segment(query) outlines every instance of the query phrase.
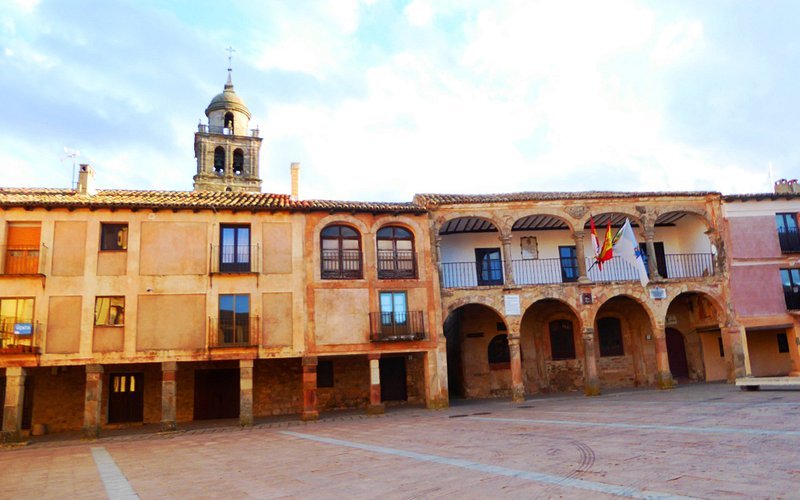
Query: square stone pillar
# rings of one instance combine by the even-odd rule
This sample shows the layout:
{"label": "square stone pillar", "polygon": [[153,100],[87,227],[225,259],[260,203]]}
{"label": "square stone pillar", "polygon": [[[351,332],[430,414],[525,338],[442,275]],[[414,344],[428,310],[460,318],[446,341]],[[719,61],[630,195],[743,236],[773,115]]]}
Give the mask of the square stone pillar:
{"label": "square stone pillar", "polygon": [[13,443],[22,441],[21,430],[26,372],[25,368],[17,367],[6,367],[5,396],[3,411],[2,443]]}
{"label": "square stone pillar", "polygon": [[597,367],[597,359],[595,351],[594,332],[594,328],[585,328],[582,335],[584,351],[584,392],[586,396],[596,396],[601,394],[600,384]]}
{"label": "square stone pillar", "polygon": [[317,407],[317,372],[318,358],[315,356],[307,356],[302,358],[302,379],[303,401],[303,409],[301,417],[303,421],[312,421],[319,419],[319,413]]}
{"label": "square stone pillar", "polygon": [[177,401],[176,397],[177,389],[176,382],[177,362],[162,362],[162,386],[161,401],[162,405],[161,418],[161,430],[164,432],[175,431],[177,428]]}
{"label": "square stone pillar", "polygon": [[84,416],[83,433],[85,438],[95,439],[99,437],[101,421],[102,397],[102,390],[104,369],[102,365],[86,365],[86,378],[84,408]]}
{"label": "square stone pillar", "polygon": [[254,360],[240,360],[240,413],[239,418],[241,427],[253,426],[253,372]]}
{"label": "square stone pillar", "polygon": [[380,366],[380,353],[371,353],[367,355],[369,360],[370,368],[370,402],[367,411],[370,414],[381,414],[385,412],[385,407],[381,400]]}
{"label": "square stone pillar", "polygon": [[525,400],[525,391],[522,371],[519,333],[510,331],[507,337],[509,346],[511,379],[512,383],[512,400],[516,402],[521,402]]}
{"label": "square stone pillar", "polygon": [[745,370],[743,340],[745,334],[744,327],[737,326],[721,328],[727,371],[727,382],[734,383],[737,377],[745,377]]}
{"label": "square stone pillar", "polygon": [[436,350],[429,350],[424,353],[424,369],[426,400],[426,405],[428,409],[441,409],[449,406],[449,400],[447,380],[446,339],[442,334]]}
{"label": "square stone pillar", "polygon": [[664,327],[657,327],[653,336],[655,344],[656,361],[657,365],[656,384],[659,389],[670,389],[674,387],[675,383],[670,370],[666,339],[666,335]]}

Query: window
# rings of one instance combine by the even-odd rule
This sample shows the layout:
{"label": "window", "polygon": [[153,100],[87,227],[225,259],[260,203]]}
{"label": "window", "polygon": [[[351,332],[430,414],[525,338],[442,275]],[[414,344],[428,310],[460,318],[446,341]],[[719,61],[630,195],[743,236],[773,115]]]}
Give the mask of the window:
{"label": "window", "polygon": [[502,266],[501,253],[499,248],[476,248],[475,251],[477,271],[477,280],[479,286],[492,285],[503,285],[503,271]]}
{"label": "window", "polygon": [[220,232],[220,272],[225,273],[250,272],[250,227],[247,225],[221,225]]}
{"label": "window", "polygon": [[788,310],[796,310],[800,309],[800,269],[780,269],[784,294],[786,306]]}
{"label": "window", "polygon": [[214,172],[216,175],[223,176],[225,172],[225,151],[222,146],[218,146],[214,152]]}
{"label": "window", "polygon": [[793,213],[778,213],[776,216],[776,222],[781,250],[784,252],[800,252],[800,232],[798,232],[797,216]]}
{"label": "window", "polygon": [[416,278],[416,265],[413,235],[409,230],[401,227],[390,226],[382,228],[377,232],[378,262],[378,279],[411,278]]}
{"label": "window", "polygon": [[101,233],[100,250],[104,251],[125,250],[127,249],[128,237],[128,224],[110,223],[101,223]]}
{"label": "window", "polygon": [[233,113],[229,112],[227,112],[224,117],[224,128],[229,130],[228,131],[227,133],[229,133],[234,136],[234,117]]}
{"label": "window", "polygon": [[576,359],[575,346],[573,336],[573,325],[571,321],[567,320],[556,320],[550,322],[549,327],[551,350],[551,355],[553,360],[557,360]]}
{"label": "window", "polygon": [[405,292],[380,292],[381,324],[386,326],[391,325],[406,325],[408,318],[407,297]]}
{"label": "window", "polygon": [[33,320],[34,302],[34,298],[4,298],[0,300],[0,347],[5,347],[29,343],[32,337],[34,328]]}
{"label": "window", "polygon": [[600,356],[620,356],[624,355],[622,336],[621,322],[618,318],[610,317],[602,318],[597,320]]}
{"label": "window", "polygon": [[95,305],[95,326],[123,326],[125,314],[125,301],[124,297],[110,297],[97,297]]}
{"label": "window", "polygon": [[319,360],[317,367],[317,388],[330,388],[334,387],[334,375],[333,360]]}
{"label": "window", "polygon": [[576,251],[576,247],[574,246],[559,246],[559,255],[563,282],[576,282],[579,276],[577,256]]}
{"label": "window", "polygon": [[220,345],[242,344],[246,345],[250,343],[249,334],[249,295],[244,294],[242,295],[219,295],[219,338],[218,340]]}
{"label": "window", "polygon": [[506,369],[510,368],[510,354],[507,335],[505,334],[500,334],[493,337],[488,346],[487,352],[490,369]]}
{"label": "window", "polygon": [[789,353],[789,347],[787,335],[786,333],[778,333],[777,336],[778,353]]}
{"label": "window", "polygon": [[362,275],[362,267],[360,234],[354,229],[348,226],[340,225],[332,225],[323,229],[321,233],[321,278],[326,279],[360,279]]}
{"label": "window", "polygon": [[237,148],[233,154],[233,171],[234,175],[239,176],[243,175],[244,171],[244,157],[242,149]]}
{"label": "window", "polygon": [[13,274],[22,275],[39,273],[39,259],[41,227],[39,223],[23,223],[9,222],[6,236],[5,261],[5,265],[3,269],[3,274]]}

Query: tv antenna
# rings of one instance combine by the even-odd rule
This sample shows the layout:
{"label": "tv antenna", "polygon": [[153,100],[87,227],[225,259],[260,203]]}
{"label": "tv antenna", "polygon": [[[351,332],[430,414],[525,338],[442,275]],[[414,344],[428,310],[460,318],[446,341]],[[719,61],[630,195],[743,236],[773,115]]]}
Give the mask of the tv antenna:
{"label": "tv antenna", "polygon": [[76,164],[75,159],[80,156],[80,151],[71,149],[67,147],[63,147],[64,155],[59,159],[63,166],[63,161],[67,159],[72,159],[72,178],[70,188],[75,190],[76,184],[75,176],[76,174]]}

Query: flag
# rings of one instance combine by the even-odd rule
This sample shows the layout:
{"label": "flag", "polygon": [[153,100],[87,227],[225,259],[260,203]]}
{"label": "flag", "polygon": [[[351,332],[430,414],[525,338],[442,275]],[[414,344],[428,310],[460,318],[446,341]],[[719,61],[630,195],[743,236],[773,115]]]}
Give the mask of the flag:
{"label": "flag", "polygon": [[601,252],[601,248],[597,234],[594,222],[593,217],[590,217],[590,221],[591,237],[594,253],[594,257],[596,261],[599,261],[599,257]]}
{"label": "flag", "polygon": [[610,220],[607,227],[607,228],[603,245],[597,258],[598,263],[598,267],[602,270],[602,264],[612,258],[614,254],[613,249],[614,242],[615,240],[615,236],[612,236],[611,225]]}
{"label": "flag", "polygon": [[637,270],[641,283],[643,287],[647,285],[649,281],[648,275],[640,249],[634,233],[631,227],[629,219],[627,219],[618,233],[613,246],[614,253],[625,260]]}

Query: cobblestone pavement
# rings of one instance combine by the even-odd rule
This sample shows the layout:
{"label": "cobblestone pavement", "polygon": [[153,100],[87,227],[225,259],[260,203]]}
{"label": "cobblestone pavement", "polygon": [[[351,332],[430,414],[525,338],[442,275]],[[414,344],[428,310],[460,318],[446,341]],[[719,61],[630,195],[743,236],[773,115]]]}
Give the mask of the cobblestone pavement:
{"label": "cobblestone pavement", "polygon": [[682,497],[712,498],[751,497],[800,498],[800,391],[743,392],[726,384],[694,384],[669,391],[635,390],[587,398],[577,395],[534,397],[523,403],[500,401],[457,402],[448,410],[392,409],[384,416],[344,415],[309,424],[297,422],[267,422],[248,429],[214,426],[166,434],[134,433],[89,441],[51,439],[0,451],[0,498],[186,498],[279,498],[284,497],[347,498],[532,498]]}

